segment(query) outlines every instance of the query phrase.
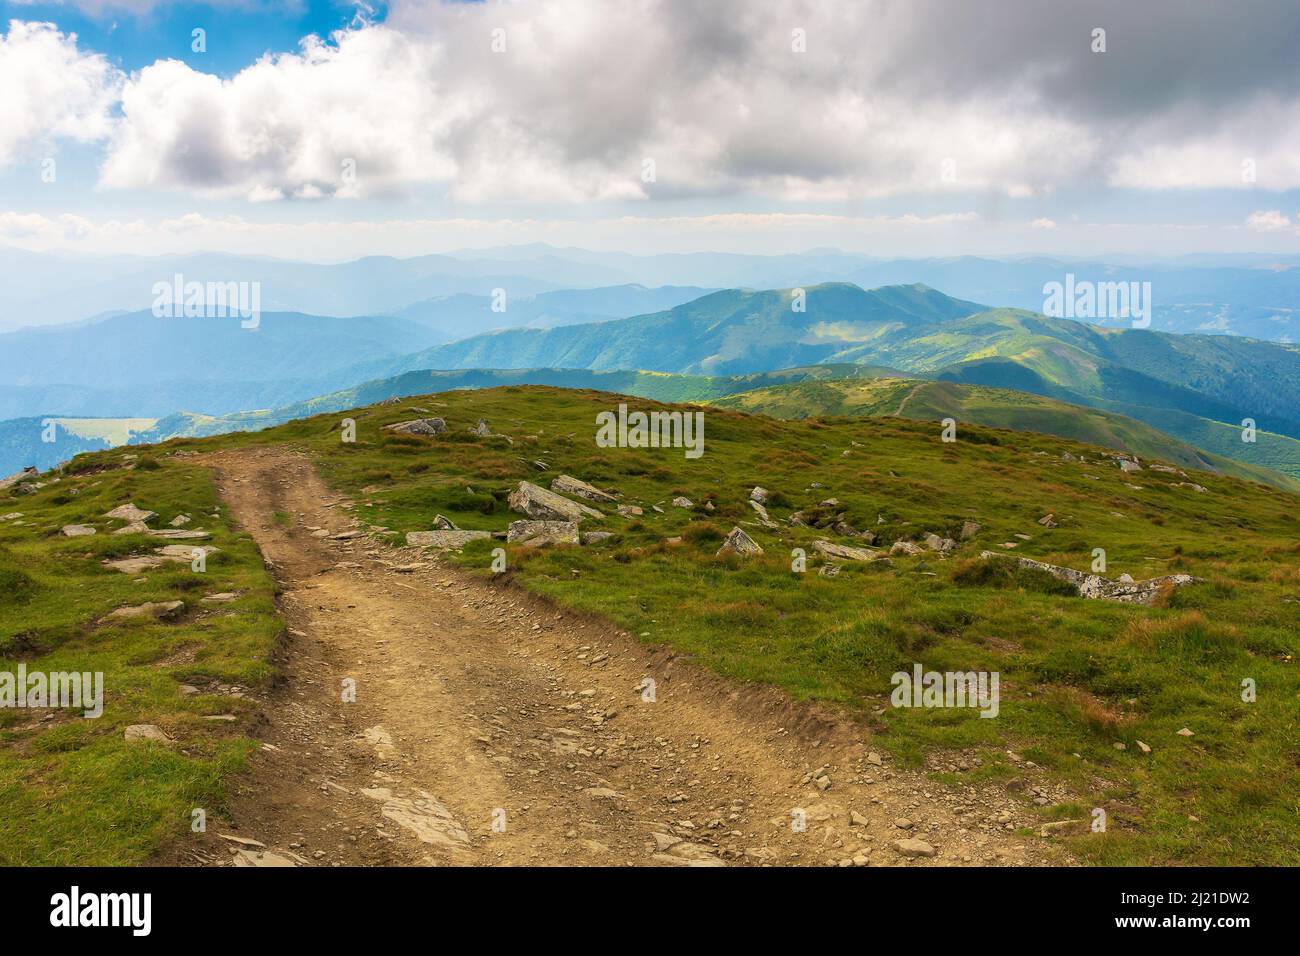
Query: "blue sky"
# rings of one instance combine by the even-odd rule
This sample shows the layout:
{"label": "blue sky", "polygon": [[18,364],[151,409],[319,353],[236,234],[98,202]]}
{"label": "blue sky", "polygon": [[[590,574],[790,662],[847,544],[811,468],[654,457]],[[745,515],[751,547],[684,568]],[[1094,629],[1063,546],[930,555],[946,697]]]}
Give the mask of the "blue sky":
{"label": "blue sky", "polygon": [[[0,104],[0,243],[88,252],[230,249],[326,260],[530,241],[635,251],[702,249],[773,252],[832,246],[881,255],[1300,252],[1300,70],[1294,55],[1300,12],[1281,0],[1245,0],[1241,10],[1189,10],[1175,0],[1133,4],[1102,0],[1083,11],[1063,0],[989,0],[976,11],[935,0],[837,5],[790,0],[719,0],[704,7],[681,0],[531,0],[466,4],[419,0],[365,5],[337,2],[66,0],[60,3],[0,3],[7,31],[0,39],[0,78],[13,93]],[[205,30],[205,51],[191,49],[195,28]]]}

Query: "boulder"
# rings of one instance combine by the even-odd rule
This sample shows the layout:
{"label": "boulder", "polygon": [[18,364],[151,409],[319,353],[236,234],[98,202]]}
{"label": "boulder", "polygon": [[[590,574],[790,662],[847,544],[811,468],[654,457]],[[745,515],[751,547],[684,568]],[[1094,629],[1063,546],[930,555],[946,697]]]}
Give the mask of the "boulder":
{"label": "boulder", "polygon": [[617,496],[597,488],[585,482],[568,475],[561,475],[553,479],[550,487],[552,491],[562,494],[566,494],[598,502],[613,503],[617,500]]}
{"label": "boulder", "polygon": [[210,554],[220,552],[218,548],[211,546],[169,545],[156,549],[155,554],[166,560],[190,563],[193,559],[196,552],[202,552],[205,558]]}
{"label": "boulder", "polygon": [[86,525],[70,524],[61,527],[61,534],[68,537],[89,536],[97,533],[96,529]]}
{"label": "boulder", "polygon": [[21,482],[26,482],[37,477],[39,473],[37,469],[29,466],[21,471],[4,478],[0,479],[0,490],[8,488]]}
{"label": "boulder", "polygon": [[153,537],[175,540],[202,540],[210,538],[211,534],[205,531],[199,530],[168,529],[160,530],[152,530],[145,527],[145,532]]}
{"label": "boulder", "polygon": [[889,555],[920,555],[926,553],[924,549],[912,542],[903,540],[899,540],[894,543],[890,549]]}
{"label": "boulder", "polygon": [[384,429],[400,433],[429,437],[443,433],[446,429],[446,422],[441,418],[428,418],[426,419],[418,419],[396,423],[384,426]]}
{"label": "boulder", "polygon": [[932,533],[927,533],[924,538],[925,545],[929,550],[943,553],[947,553],[956,549],[957,545],[953,539],[949,538],[942,538]]}
{"label": "boulder", "polygon": [[960,533],[961,540],[967,540],[975,536],[982,529],[979,523],[969,520],[963,523]]}
{"label": "boulder", "polygon": [[593,545],[602,543],[612,537],[612,533],[604,531],[594,531],[590,532],[586,532],[581,535],[581,543],[584,545]]}
{"label": "boulder", "polygon": [[1053,513],[1049,513],[1038,520],[1038,524],[1046,528],[1056,528],[1058,524]]}
{"label": "boulder", "polygon": [[149,527],[142,521],[134,521],[113,531],[112,534],[116,535],[137,534],[144,534],[150,531]]}
{"label": "boulder", "polygon": [[458,549],[471,541],[491,538],[491,533],[487,531],[459,530],[434,530],[406,533],[406,545],[416,547],[428,547],[448,549]]}
{"label": "boulder", "polygon": [[433,522],[433,529],[438,530],[453,531],[460,530],[451,520],[440,514],[437,514]]}
{"label": "boulder", "polygon": [[1045,571],[1060,579],[1073,585],[1081,597],[1147,605],[1151,605],[1162,591],[1195,583],[1198,579],[1186,574],[1167,575],[1142,581],[1124,580],[1127,575],[1115,580],[1023,557],[1012,557],[985,550],[980,556],[985,559],[1000,558],[1014,560],[1021,566]]}
{"label": "boulder", "polygon": [[935,857],[938,851],[930,844],[920,839],[910,838],[892,842],[893,847],[900,855],[911,857]]}
{"label": "boulder", "polygon": [[157,726],[152,724],[137,724],[127,726],[124,731],[124,739],[129,741],[144,740],[152,740],[170,744],[171,738]]}
{"label": "boulder", "polygon": [[715,554],[733,553],[741,555],[754,555],[764,553],[762,548],[743,530],[738,527],[733,527],[732,531],[727,535],[722,545]]}
{"label": "boulder", "polygon": [[532,547],[561,544],[579,544],[578,522],[573,521],[530,520],[518,520],[510,523],[507,534],[507,542]]}
{"label": "boulder", "polygon": [[638,506],[632,505],[619,505],[616,512],[621,516],[627,518],[635,518],[643,515],[643,509]]}
{"label": "boulder", "polygon": [[770,529],[773,529],[778,527],[771,519],[764,505],[755,500],[750,500],[749,504],[756,513],[761,524]]}
{"label": "boulder", "polygon": [[760,486],[756,486],[751,490],[749,500],[765,505],[769,497],[769,492]]}
{"label": "boulder", "polygon": [[149,602],[136,606],[126,606],[120,607],[109,613],[103,620],[123,620],[147,618],[152,618],[158,620],[174,620],[183,613],[185,606],[184,602],[178,600],[165,602]]}
{"label": "boulder", "polygon": [[1142,470],[1142,467],[1136,460],[1120,459],[1119,464],[1120,469],[1124,472],[1134,472]]}
{"label": "boulder", "polygon": [[812,546],[814,550],[828,557],[848,560],[869,561],[881,556],[880,551],[844,546],[820,539],[814,541]]}
{"label": "boulder", "polygon": [[148,511],[139,508],[132,503],[128,503],[117,507],[102,516],[106,518],[122,520],[131,523],[144,523],[156,517],[156,512]]}
{"label": "boulder", "polygon": [[686,509],[690,509],[694,507],[693,502],[689,499],[683,496],[677,496],[672,499],[672,505],[679,508]]}
{"label": "boulder", "polygon": [[477,423],[468,429],[471,434],[480,437],[490,437],[492,433],[490,431],[489,425],[485,419],[479,419]]}
{"label": "boulder", "polygon": [[509,495],[508,502],[510,509],[531,519],[547,521],[564,521],[579,522],[587,517],[602,518],[601,512],[526,481],[521,481],[517,489]]}

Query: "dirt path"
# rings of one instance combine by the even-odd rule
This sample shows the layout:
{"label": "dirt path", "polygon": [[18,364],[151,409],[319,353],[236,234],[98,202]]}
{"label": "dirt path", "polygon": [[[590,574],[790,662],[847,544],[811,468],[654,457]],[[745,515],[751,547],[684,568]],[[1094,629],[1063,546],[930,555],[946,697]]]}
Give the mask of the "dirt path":
{"label": "dirt path", "polygon": [[[788,703],[776,692],[731,683],[600,622],[562,611],[513,587],[484,584],[420,551],[391,548],[366,537],[326,537],[355,530],[348,504],[324,486],[305,458],[285,449],[270,448],[208,457],[230,510],[258,544],[279,581],[290,638],[279,659],[283,680],[264,702],[263,747],[238,785],[227,820],[214,822],[179,862],[320,865],[740,865],[781,864],[848,865],[1024,864],[1046,862],[1047,841],[1009,831],[1033,820],[1025,801],[986,786],[944,788],[924,774],[896,771],[864,745],[862,731],[816,708]],[[910,837],[934,846],[934,856],[904,856],[892,844]],[[266,848],[234,844],[219,832],[257,841]],[[653,703],[638,687],[646,676],[655,680]],[[342,700],[346,680],[355,681],[355,703]],[[807,774],[817,770],[830,781],[824,790]],[[802,809],[807,829],[791,826]]]}

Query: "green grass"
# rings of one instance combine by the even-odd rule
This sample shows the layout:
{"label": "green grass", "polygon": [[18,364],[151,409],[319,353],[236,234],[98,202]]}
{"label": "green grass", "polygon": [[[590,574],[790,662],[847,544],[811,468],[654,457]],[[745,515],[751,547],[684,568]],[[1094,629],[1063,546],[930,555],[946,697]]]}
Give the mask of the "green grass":
{"label": "green grass", "polygon": [[[158,461],[177,450],[285,443],[307,451],[328,483],[357,500],[357,513],[397,542],[404,531],[428,529],[439,512],[466,529],[503,530],[513,518],[504,500],[521,478],[545,485],[562,472],[617,490],[646,513],[634,522],[612,515],[592,524],[616,532],[605,545],[509,550],[509,579],[564,606],[603,615],[645,641],[669,645],[744,684],[773,684],[797,698],[834,702],[857,714],[877,747],[912,765],[934,751],[977,750],[991,779],[1009,779],[1020,772],[1005,754],[1010,749],[1074,789],[1079,809],[1108,808],[1110,832],[1065,838],[1079,859],[1098,864],[1296,864],[1300,842],[1300,778],[1296,758],[1300,687],[1294,664],[1300,615],[1300,500],[1286,492],[1224,476],[1196,474],[1207,494],[1174,486],[1182,477],[1149,470],[1125,476],[1094,447],[1043,435],[963,425],[957,444],[942,443],[936,423],[889,418],[786,421],[705,408],[705,455],[688,461],[679,449],[596,448],[595,416],[621,400],[608,394],[536,386],[441,393],[348,412],[358,425],[356,444],[340,443],[337,413],[300,420],[259,433],[171,441],[159,447]],[[954,537],[968,518],[984,527],[954,555],[846,565],[837,577],[819,576],[811,542],[829,533],[786,526],[789,514],[835,496],[851,525],[878,532],[886,542],[933,532]],[[1126,571],[1138,579],[1178,571],[1205,579],[1154,608],[1088,601],[1063,594],[1053,578],[991,566],[978,553],[1029,533],[1015,553],[1087,570],[1095,547],[1106,549],[1111,577]],[[929,670],[997,670],[1001,676],[1001,715],[989,721],[967,711],[888,708],[890,675],[917,662]],[[714,557],[720,539],[733,525],[754,520],[745,499],[756,483],[771,490],[777,531],[746,525],[767,553],[757,558]],[[449,431],[431,440],[385,432],[381,425],[427,414],[445,417]],[[496,541],[468,545],[456,559],[486,579]],[[792,548],[808,551],[808,573],[791,572]],[[497,436],[478,440],[466,432],[481,417]],[[1241,680],[1257,681],[1258,701],[1241,701]],[[690,511],[670,506],[679,493],[696,503]],[[1060,524],[1049,531],[1036,521],[1050,511]],[[660,408],[650,400],[630,399],[632,408]],[[1072,809],[1043,809],[1044,820]]]}
{"label": "green grass", "polygon": [[[49,722],[25,707],[0,710],[0,865],[110,865],[142,863],[189,829],[193,808],[216,814],[225,802],[225,781],[256,745],[232,724],[204,721],[203,714],[251,714],[251,702],[204,693],[184,697],[179,684],[235,683],[257,690],[271,678],[270,655],[283,627],[273,609],[274,587],[250,538],[211,515],[218,502],[209,472],[201,466],[160,456],[129,467],[119,451],[79,460],[77,469],[34,494],[0,497],[0,513],[22,512],[22,519],[0,522],[0,671],[15,672],[21,661],[29,672],[103,672],[104,713],[88,720],[79,711],[57,710]],[[121,524],[100,515],[127,500],[159,513],[156,528],[183,511],[211,533],[220,553],[209,555],[204,574],[177,563],[130,576],[102,566],[102,559],[147,551],[167,542],[138,535],[115,536],[107,533]],[[173,623],[151,621],[105,622],[104,616],[118,606],[179,599],[187,603],[183,619]],[[176,740],[174,745],[123,740],[124,726],[155,723]],[[64,538],[58,529],[69,522],[94,525],[100,532],[92,537]],[[229,604],[203,605],[203,594],[235,590],[241,597]]]}

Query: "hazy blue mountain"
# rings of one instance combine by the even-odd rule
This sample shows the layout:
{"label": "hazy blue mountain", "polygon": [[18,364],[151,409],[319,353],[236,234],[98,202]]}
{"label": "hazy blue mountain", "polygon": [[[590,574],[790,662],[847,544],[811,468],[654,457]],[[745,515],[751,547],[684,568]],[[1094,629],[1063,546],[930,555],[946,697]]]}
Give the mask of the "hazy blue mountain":
{"label": "hazy blue mountain", "polygon": [[799,311],[793,290],[723,290],[665,311],[616,321],[540,330],[510,330],[486,334],[411,355],[389,364],[373,363],[365,367],[379,375],[396,374],[410,369],[507,368],[554,367],[601,369],[636,369],[711,375],[738,374],[833,361],[849,345],[884,335],[910,334],[984,309],[978,304],[958,300],[922,286],[893,287],[869,291],[847,284],[829,284],[807,288],[803,312]]}
{"label": "hazy blue mountain", "polygon": [[458,294],[490,295],[494,288],[504,288],[512,296],[524,296],[563,287],[610,285],[630,281],[619,272],[544,255],[512,263],[508,272],[498,263],[430,256],[405,259],[375,256],[337,264],[302,263],[269,258],[211,254],[158,257],[119,257],[97,258],[42,255],[0,248],[0,330],[74,322],[111,311],[138,311],[152,306],[154,282],[171,281],[179,273],[188,281],[235,281],[260,283],[264,311],[294,311],[330,316],[389,314],[430,297]]}
{"label": "hazy blue mountain", "polygon": [[107,388],[181,379],[205,381],[294,379],[312,377],[362,361],[412,352],[438,339],[431,331],[416,323],[393,317],[338,318],[279,312],[263,312],[257,328],[244,328],[238,317],[160,318],[147,311],[120,315],[89,325],[24,330],[0,335],[0,385],[84,385]]}
{"label": "hazy blue mountain", "polygon": [[566,289],[521,296],[505,295],[503,311],[493,311],[494,296],[462,294],[438,297],[417,302],[398,311],[396,315],[419,323],[437,332],[443,341],[453,341],[500,328],[545,328],[571,324],[599,322],[667,309],[694,299],[713,290],[691,286],[672,286],[649,288],[636,283],[590,289]]}

